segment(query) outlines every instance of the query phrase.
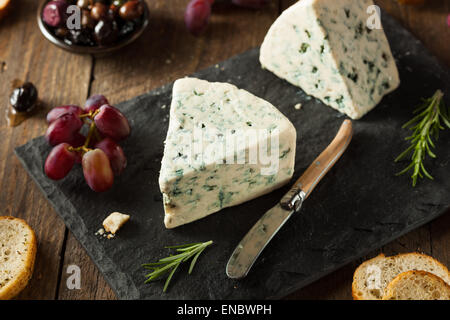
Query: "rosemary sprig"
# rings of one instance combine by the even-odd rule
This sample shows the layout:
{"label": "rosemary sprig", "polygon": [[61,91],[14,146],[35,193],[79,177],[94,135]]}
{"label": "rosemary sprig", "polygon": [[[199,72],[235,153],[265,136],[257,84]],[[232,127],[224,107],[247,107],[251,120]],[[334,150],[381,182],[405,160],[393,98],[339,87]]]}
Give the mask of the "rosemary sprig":
{"label": "rosemary sprig", "polygon": [[438,90],[431,98],[423,99],[423,104],[414,111],[415,116],[409,121],[402,126],[402,128],[408,128],[413,131],[412,135],[405,139],[410,141],[409,147],[395,159],[395,162],[402,160],[412,153],[411,162],[406,168],[396,175],[401,175],[412,169],[414,174],[411,175],[413,188],[417,183],[418,178],[426,177],[430,179],[434,179],[431,175],[425,168],[423,162],[427,154],[434,159],[436,156],[431,150],[435,145],[433,139],[438,140],[439,130],[444,130],[445,127],[450,128],[450,110],[444,106],[443,95],[442,90]]}
{"label": "rosemary sprig", "polygon": [[184,262],[192,258],[188,273],[191,274],[194,267],[200,255],[205,249],[207,247],[213,243],[213,241],[210,241],[202,243],[194,243],[176,246],[169,246],[164,248],[175,249],[179,253],[175,255],[171,255],[168,257],[161,259],[157,262],[144,264],[142,266],[146,269],[154,271],[146,275],[147,281],[146,279],[145,284],[158,279],[165,274],[169,273],[164,286],[163,292],[167,292],[166,291],[174,273],[175,273],[179,265]]}

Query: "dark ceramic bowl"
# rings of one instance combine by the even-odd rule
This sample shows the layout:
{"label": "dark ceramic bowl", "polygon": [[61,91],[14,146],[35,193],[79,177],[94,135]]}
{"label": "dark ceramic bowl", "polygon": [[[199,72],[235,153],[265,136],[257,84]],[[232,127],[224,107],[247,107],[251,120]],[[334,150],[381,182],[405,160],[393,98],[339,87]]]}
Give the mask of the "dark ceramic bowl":
{"label": "dark ceramic bowl", "polygon": [[41,31],[45,38],[58,47],[70,52],[78,54],[87,54],[102,55],[113,52],[122,48],[130,44],[140,37],[148,25],[149,21],[149,12],[147,4],[143,0],[142,3],[144,6],[144,15],[142,25],[141,27],[128,37],[110,45],[100,46],[90,46],[70,45],[66,43],[61,39],[55,36],[52,32],[50,28],[43,22],[42,17],[42,13],[45,6],[51,0],[41,1],[37,14],[37,19],[40,31]]}

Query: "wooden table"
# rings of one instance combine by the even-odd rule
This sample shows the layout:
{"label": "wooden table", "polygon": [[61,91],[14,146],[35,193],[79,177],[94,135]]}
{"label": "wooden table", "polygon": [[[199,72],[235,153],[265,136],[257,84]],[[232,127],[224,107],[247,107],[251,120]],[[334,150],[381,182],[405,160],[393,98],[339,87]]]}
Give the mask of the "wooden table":
{"label": "wooden table", "polygon": [[[82,104],[91,93],[104,93],[113,104],[143,93],[259,45],[269,27],[280,12],[296,1],[292,0],[274,0],[265,9],[258,11],[237,8],[223,2],[216,4],[209,28],[204,36],[196,38],[187,33],[183,21],[183,12],[188,0],[147,0],[151,13],[151,22],[148,30],[136,43],[112,56],[101,58],[73,55],[56,48],[44,39],[37,28],[36,13],[39,0],[15,0],[11,14],[0,23],[0,95],[2,99],[1,107],[3,114],[7,107],[12,81],[17,78],[35,83],[46,109],[16,128],[8,127],[5,117],[0,117],[0,214],[24,218],[35,230],[39,244],[34,275],[28,287],[20,294],[19,299],[115,299],[115,295],[86,253],[58,216],[21,165],[12,150],[30,139],[41,135],[46,131],[45,114],[52,107],[64,104]],[[450,10],[450,2],[446,0],[432,0],[428,6],[418,8],[398,5],[394,0],[376,0],[378,4],[397,18],[418,37],[445,65],[450,66],[450,29],[446,24],[446,17]],[[382,252],[389,254],[419,250],[433,256],[450,266],[450,215],[446,214],[440,218],[408,234],[371,254],[366,259]],[[360,261],[355,262],[291,295],[288,299],[351,299],[352,273]],[[81,290],[69,290],[66,285],[67,267],[72,264],[79,266],[82,272]]]}

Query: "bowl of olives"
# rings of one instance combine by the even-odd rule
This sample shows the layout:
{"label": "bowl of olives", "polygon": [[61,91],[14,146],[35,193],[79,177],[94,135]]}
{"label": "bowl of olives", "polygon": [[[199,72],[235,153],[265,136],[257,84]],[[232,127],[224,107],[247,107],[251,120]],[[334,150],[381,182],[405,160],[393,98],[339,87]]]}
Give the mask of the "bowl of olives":
{"label": "bowl of olives", "polygon": [[70,52],[82,54],[103,54],[112,52],[124,47],[134,41],[143,33],[149,22],[149,10],[144,0],[46,0],[41,3],[37,15],[38,25],[45,38],[55,45]]}

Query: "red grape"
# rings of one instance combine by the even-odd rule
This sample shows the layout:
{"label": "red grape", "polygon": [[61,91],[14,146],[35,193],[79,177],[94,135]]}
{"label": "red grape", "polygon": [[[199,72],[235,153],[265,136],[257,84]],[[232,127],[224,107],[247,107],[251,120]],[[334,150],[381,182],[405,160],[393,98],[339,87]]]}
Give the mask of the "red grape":
{"label": "red grape", "polygon": [[232,0],[232,3],[238,6],[249,8],[259,9],[266,5],[269,1],[270,0]]}
{"label": "red grape", "polygon": [[59,0],[55,1],[52,1],[46,4],[43,10],[42,17],[43,21],[48,25],[52,27],[60,27],[66,22],[67,16],[66,12],[68,5],[65,1]]}
{"label": "red grape", "polygon": [[206,28],[208,24],[211,13],[211,0],[191,0],[187,6],[185,13],[185,23],[187,28],[192,34],[197,35],[201,34]]}
{"label": "red grape", "polygon": [[89,97],[86,102],[84,108],[85,111],[88,112],[94,111],[98,109],[102,106],[109,103],[106,97],[102,95],[98,94],[96,94]]}
{"label": "red grape", "polygon": [[66,106],[61,106],[53,108],[47,115],[47,119],[46,117],[48,123],[51,123],[61,116],[68,113],[73,113],[77,115],[82,115],[83,111],[79,106],[73,105],[64,105]]}
{"label": "red grape", "polygon": [[87,183],[91,189],[97,192],[103,192],[107,190],[112,187],[114,180],[114,176],[113,172],[111,168],[110,162],[106,154],[100,149],[94,149],[84,154],[82,160],[83,173]]}
{"label": "red grape", "polygon": [[[68,142],[72,147],[76,148],[84,145],[86,138],[85,136],[78,132],[74,134],[73,139],[69,142]],[[81,163],[82,159],[81,154],[81,152],[76,152],[76,163]]]}
{"label": "red grape", "polygon": [[109,105],[104,105],[99,109],[99,113],[94,117],[95,124],[100,133],[117,141],[121,140],[129,136],[131,130],[128,121],[124,115],[117,109]]}
{"label": "red grape", "polygon": [[76,148],[84,145],[85,141],[86,141],[86,137],[80,133],[79,132],[75,132],[71,140],[67,142],[70,144],[70,145]]}
{"label": "red grape", "polygon": [[105,138],[94,146],[102,150],[103,150],[109,159],[114,175],[119,176],[127,164],[127,160],[124,153],[122,148],[113,140],[109,138]]}
{"label": "red grape", "polygon": [[45,162],[44,168],[46,175],[50,178],[54,180],[59,180],[65,177],[69,173],[76,161],[77,153],[70,151],[69,150],[70,145],[66,143],[62,143],[54,147],[48,156]]}
{"label": "red grape", "polygon": [[76,135],[83,125],[83,121],[79,117],[79,116],[73,113],[69,113],[61,116],[50,124],[46,132],[45,136],[50,145],[54,146],[61,143],[66,142],[72,142]]}
{"label": "red grape", "polygon": [[[78,132],[76,132],[70,140],[71,141],[67,141],[68,144],[73,147],[76,148],[83,146],[86,140],[86,137],[80,133]],[[75,152],[76,156],[76,163],[81,163],[81,152]]]}

